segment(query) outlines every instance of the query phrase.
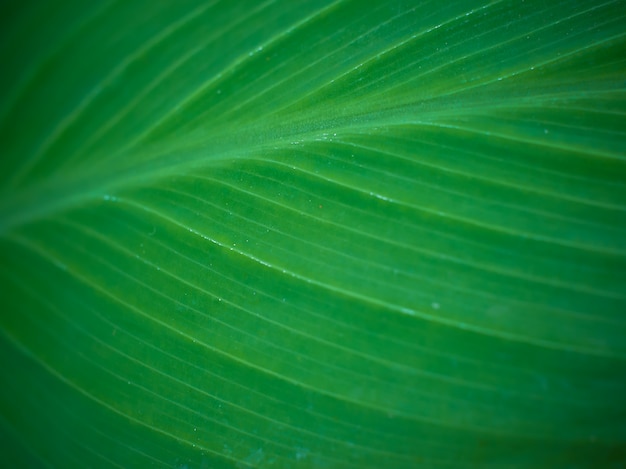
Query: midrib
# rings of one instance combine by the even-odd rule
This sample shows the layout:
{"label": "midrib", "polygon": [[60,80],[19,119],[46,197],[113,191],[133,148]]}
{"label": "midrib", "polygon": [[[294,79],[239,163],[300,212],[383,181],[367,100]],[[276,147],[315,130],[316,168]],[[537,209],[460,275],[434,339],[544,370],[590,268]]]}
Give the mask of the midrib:
{"label": "midrib", "polygon": [[154,144],[148,149],[135,148],[102,162],[100,166],[91,164],[86,171],[67,172],[4,194],[0,199],[0,236],[20,227],[71,209],[116,195],[128,187],[153,184],[161,178],[232,161],[277,150],[290,148],[295,141],[302,143],[313,142],[327,136],[329,131],[338,132],[357,132],[390,124],[381,122],[356,123],[353,117],[323,122],[297,124],[292,121],[281,127],[271,127],[265,123],[245,128],[238,132],[223,133],[212,137],[188,135],[173,142],[165,149]]}

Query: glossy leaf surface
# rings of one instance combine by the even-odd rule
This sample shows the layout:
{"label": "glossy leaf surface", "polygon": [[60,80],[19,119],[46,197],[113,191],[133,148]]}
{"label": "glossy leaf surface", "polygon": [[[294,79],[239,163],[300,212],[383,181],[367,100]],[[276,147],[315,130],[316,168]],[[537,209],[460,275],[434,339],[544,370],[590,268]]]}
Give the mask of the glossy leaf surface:
{"label": "glossy leaf surface", "polygon": [[626,106],[624,1],[237,1],[74,1],[2,2],[0,36],[0,249],[2,278],[0,429],[10,467],[431,467],[550,468],[623,467],[626,462]]}

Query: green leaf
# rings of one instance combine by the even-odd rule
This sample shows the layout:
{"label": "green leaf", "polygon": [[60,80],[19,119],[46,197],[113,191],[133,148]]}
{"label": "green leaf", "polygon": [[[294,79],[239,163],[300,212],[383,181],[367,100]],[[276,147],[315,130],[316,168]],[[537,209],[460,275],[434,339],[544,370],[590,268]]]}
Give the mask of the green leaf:
{"label": "green leaf", "polygon": [[361,467],[622,468],[626,466],[626,47],[625,1],[324,1],[21,1],[0,3],[0,247],[3,311],[0,317],[0,433],[6,467]]}

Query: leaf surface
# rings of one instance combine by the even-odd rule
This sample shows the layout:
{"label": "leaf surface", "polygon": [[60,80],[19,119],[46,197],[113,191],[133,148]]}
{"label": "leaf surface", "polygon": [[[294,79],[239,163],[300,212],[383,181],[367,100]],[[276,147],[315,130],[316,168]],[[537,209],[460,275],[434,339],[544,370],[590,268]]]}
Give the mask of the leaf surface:
{"label": "leaf surface", "polygon": [[374,1],[274,1],[64,2],[5,2],[1,5],[0,60],[5,71],[0,77],[0,249],[2,271],[0,431],[12,466],[93,467],[622,467],[626,462],[626,158],[625,1]]}

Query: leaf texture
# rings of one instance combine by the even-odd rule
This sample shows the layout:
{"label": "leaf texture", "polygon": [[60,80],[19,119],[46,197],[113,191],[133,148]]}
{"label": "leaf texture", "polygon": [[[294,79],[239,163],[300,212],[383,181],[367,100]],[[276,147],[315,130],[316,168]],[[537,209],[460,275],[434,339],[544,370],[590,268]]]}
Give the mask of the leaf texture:
{"label": "leaf texture", "polygon": [[0,248],[2,281],[0,430],[11,467],[363,467],[618,468],[626,465],[626,105],[624,1],[294,1],[55,1],[2,2],[0,101]]}

